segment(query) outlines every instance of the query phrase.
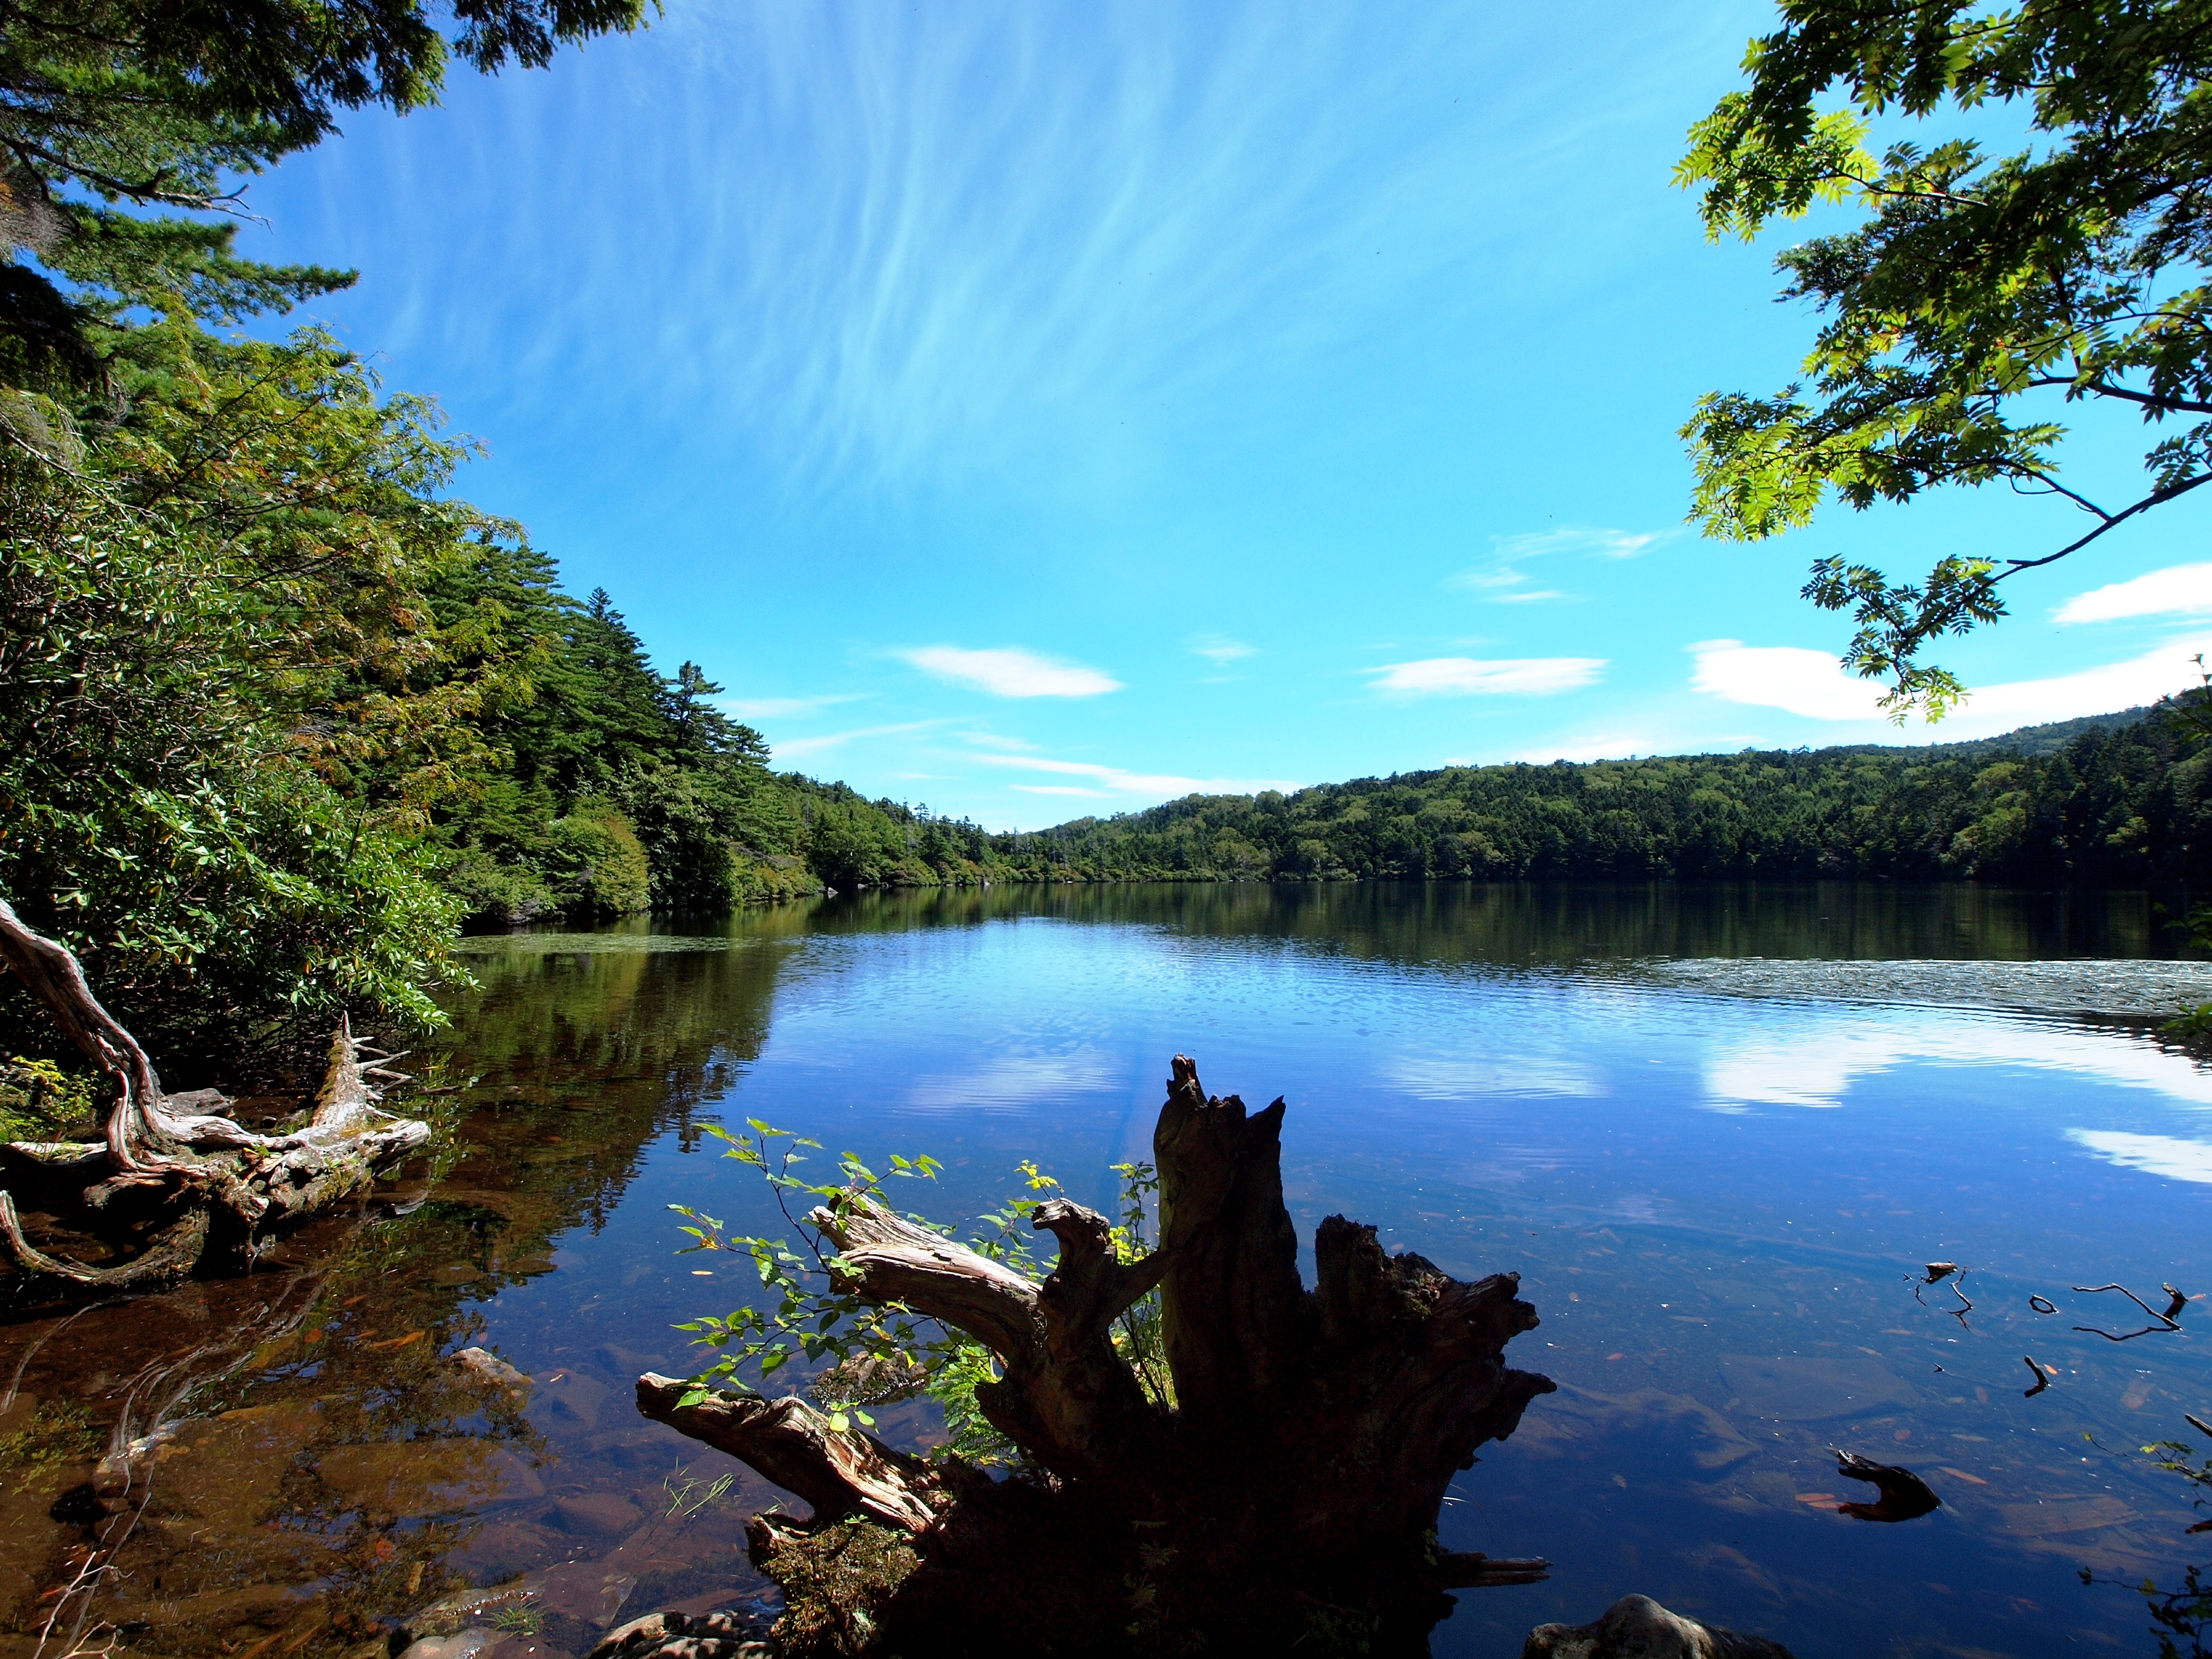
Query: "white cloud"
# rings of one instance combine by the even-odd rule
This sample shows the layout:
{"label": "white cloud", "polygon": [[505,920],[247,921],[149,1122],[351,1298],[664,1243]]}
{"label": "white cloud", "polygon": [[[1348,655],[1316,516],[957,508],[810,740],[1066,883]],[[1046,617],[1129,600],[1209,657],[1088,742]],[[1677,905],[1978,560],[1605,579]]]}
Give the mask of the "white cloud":
{"label": "white cloud", "polygon": [[[2212,655],[2212,640],[2175,641],[2124,662],[2053,678],[1975,686],[1960,708],[1942,721],[1933,737],[1944,742],[1993,734],[2017,727],[2148,704],[2194,678],[2190,658],[2200,650]],[[1689,647],[1697,659],[1692,682],[1694,689],[1739,704],[1777,708],[1812,720],[1877,721],[1882,684],[1849,674],[1832,655],[1797,647],[1748,647],[1732,640],[1714,640]]]}
{"label": "white cloud", "polygon": [[1492,553],[1489,562],[1448,578],[1446,585],[1480,592],[1495,603],[1528,603],[1574,597],[1561,590],[1526,588],[1528,574],[1519,567],[1528,561],[1546,556],[1576,554],[1618,559],[1632,557],[1680,532],[1670,531],[1639,532],[1585,526],[1568,526],[1545,532],[1492,536]]}
{"label": "white cloud", "polygon": [[1079,665],[1062,663],[1018,647],[969,650],[951,646],[939,646],[906,650],[896,654],[928,672],[1005,697],[1087,697],[1121,690],[1121,683],[1095,669]]}
{"label": "white cloud", "polygon": [[944,720],[935,720],[874,726],[778,743],[773,746],[774,758],[785,761],[825,752],[857,739],[926,730],[949,723]]}
{"label": "white cloud", "polygon": [[[972,756],[971,760],[981,764],[1091,779],[1115,792],[1170,798],[1192,793],[1252,793],[1270,789],[1292,791],[1300,786],[1280,780],[1200,779],[1171,775],[1139,775],[1099,763],[1054,760],[1041,757],[989,754]],[[1045,793],[1044,787],[1017,785],[1008,787]]]}
{"label": "white cloud", "polygon": [[1111,799],[1111,792],[1071,785],[1041,785],[1016,783],[1007,786],[1012,789],[1030,794],[1096,799]]}
{"label": "white cloud", "polygon": [[1606,659],[1573,657],[1488,660],[1461,657],[1449,657],[1390,665],[1367,671],[1375,677],[1372,688],[1392,696],[1407,697],[1435,695],[1553,695],[1595,684],[1606,665]]}
{"label": "white cloud", "polygon": [[964,741],[973,744],[1012,751],[1032,751],[1038,746],[1024,739],[989,732],[971,731],[961,734]]}
{"label": "white cloud", "polygon": [[1195,635],[1187,642],[1192,652],[1218,664],[1224,664],[1258,654],[1256,647],[1219,633]]}
{"label": "white cloud", "polygon": [[1694,689],[1733,702],[1776,708],[1808,718],[1834,720],[1880,719],[1881,685],[1849,674],[1833,654],[1806,648],[1784,647],[1748,647],[1737,641],[1723,639],[1698,642],[1688,647],[1696,659],[1692,684]]}
{"label": "white cloud", "polygon": [[1540,764],[1557,760],[1583,762],[1657,754],[1666,748],[1668,740],[1646,733],[1595,733],[1560,738],[1528,748],[1513,757],[1518,760]]}
{"label": "white cloud", "polygon": [[2076,595],[2056,609],[2055,620],[2062,624],[2103,622],[2150,616],[2212,614],[2212,562],[2172,567]]}
{"label": "white cloud", "polygon": [[1553,554],[1585,553],[1613,558],[1632,558],[1680,532],[1673,530],[1640,532],[1586,526],[1565,526],[1551,531],[1492,537],[1500,559],[1514,561]]}
{"label": "white cloud", "polygon": [[2172,1179],[2212,1184],[2212,1144],[2185,1139],[2074,1128],[2068,1131],[2069,1138],[2121,1167],[2139,1170]]}
{"label": "white cloud", "polygon": [[811,714],[832,706],[860,700],[866,694],[853,693],[795,698],[757,698],[726,697],[720,699],[721,708],[740,720],[791,718]]}

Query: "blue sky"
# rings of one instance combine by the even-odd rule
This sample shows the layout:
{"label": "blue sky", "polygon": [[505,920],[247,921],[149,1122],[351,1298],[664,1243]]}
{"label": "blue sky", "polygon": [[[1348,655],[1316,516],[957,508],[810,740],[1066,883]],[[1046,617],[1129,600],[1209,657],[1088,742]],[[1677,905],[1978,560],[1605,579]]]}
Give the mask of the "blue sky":
{"label": "blue sky", "polygon": [[[441,109],[349,119],[344,135],[252,184],[247,252],[361,268],[359,286],[310,308],[404,388],[431,393],[491,452],[459,481],[471,500],[522,520],[579,594],[604,584],[666,668],[698,659],[789,766],[1002,828],[1137,808],[1195,788],[1279,787],[1471,762],[1967,736],[2133,703],[2185,683],[2212,637],[2212,568],[2194,497],[2010,587],[2014,619],[1944,652],[1978,695],[1941,729],[1897,733],[1832,662],[1848,629],[1796,597],[1809,561],[1835,552],[1916,574],[1942,552],[2045,551],[2078,533],[2074,509],[1984,491],[1852,515],[1759,548],[1703,542],[1682,525],[1691,480],[1676,430],[1703,391],[1779,387],[1811,337],[1806,313],[1773,302],[1772,246],[1710,245],[1670,174],[1686,127],[1729,87],[1766,5],[1282,6],[672,0],[649,32],[564,53],[548,72],[454,79]],[[2067,455],[2069,482],[2119,495],[2137,481],[2138,428],[2087,415]]]}

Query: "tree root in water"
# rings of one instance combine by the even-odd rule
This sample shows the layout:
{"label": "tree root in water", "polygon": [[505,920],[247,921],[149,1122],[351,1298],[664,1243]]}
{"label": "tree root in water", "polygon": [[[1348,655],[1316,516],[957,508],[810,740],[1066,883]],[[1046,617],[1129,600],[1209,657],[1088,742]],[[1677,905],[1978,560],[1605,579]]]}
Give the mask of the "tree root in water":
{"label": "tree root in water", "polygon": [[[1385,1253],[1373,1228],[1332,1215],[1315,1237],[1316,1288],[1304,1288],[1279,1171],[1283,1102],[1252,1115],[1237,1098],[1206,1097],[1192,1061],[1179,1055],[1154,1138],[1161,1196],[1159,1249],[1139,1262],[1117,1261],[1106,1218],[1061,1198],[1038,1205],[1031,1224],[1059,1239],[1058,1265],[1041,1284],[908,1219],[857,1189],[813,1213],[838,1291],[966,1332],[991,1349],[997,1376],[975,1391],[983,1414],[1027,1454],[1027,1468],[1000,1480],[955,1460],[925,1463],[793,1399],[712,1395],[651,1373],[637,1384],[641,1412],[738,1457],[812,1506],[807,1519],[765,1513],[749,1525],[749,1553],[787,1597],[779,1638],[788,1655],[968,1653],[1032,1648],[1046,1631],[1060,1655],[1117,1654],[1203,1638],[1224,1651],[1289,1651],[1316,1638],[1379,1654],[1425,1654],[1428,1631],[1451,1607],[1445,1590],[1537,1582],[1547,1562],[1438,1552],[1434,1530],[1446,1486],[1486,1441],[1505,1438],[1550,1380],[1504,1365],[1505,1344],[1539,1322],[1510,1273],[1462,1283],[1417,1255]],[[1113,1321],[1157,1286],[1175,1406],[1155,1402],[1112,1345]]]}
{"label": "tree root in water", "polygon": [[[252,1265],[260,1233],[310,1214],[369,1183],[377,1171],[424,1145],[431,1127],[383,1110],[370,1078],[407,1080],[388,1068],[392,1056],[372,1056],[342,1018],[331,1042],[325,1077],[308,1124],[289,1134],[260,1135],[222,1114],[228,1103],[212,1089],[167,1095],[145,1050],[95,998],[73,952],[28,928],[4,899],[0,899],[0,962],[24,981],[82,1053],[121,1085],[121,1097],[107,1115],[100,1144],[5,1142],[0,1153],[0,1257],[21,1273],[57,1287],[111,1291],[174,1280],[210,1264],[232,1269]],[[73,1260],[32,1243],[16,1198],[59,1191],[91,1220],[94,1231],[136,1253],[113,1264]]]}

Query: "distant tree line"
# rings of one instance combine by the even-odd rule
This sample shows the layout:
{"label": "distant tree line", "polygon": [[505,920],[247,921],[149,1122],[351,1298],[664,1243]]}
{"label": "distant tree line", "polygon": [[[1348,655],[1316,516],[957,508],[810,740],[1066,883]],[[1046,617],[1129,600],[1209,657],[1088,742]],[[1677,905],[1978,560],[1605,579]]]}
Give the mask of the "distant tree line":
{"label": "distant tree line", "polygon": [[1454,768],[1254,796],[1192,796],[1146,811],[1066,824],[1035,838],[1043,854],[1004,853],[1018,867],[1075,879],[1530,879],[1607,878],[1839,877],[1983,879],[2028,884],[2187,882],[2207,874],[2212,825],[2206,758],[2185,727],[2142,716],[2052,742],[2046,733],[1927,749],[1844,748],[1596,762]]}
{"label": "distant tree line", "polygon": [[768,768],[766,744],[708,701],[720,690],[688,662],[664,678],[603,592],[580,605],[560,594],[538,556],[501,552],[453,588],[457,611],[483,606],[487,584],[505,583],[501,605],[544,636],[505,654],[540,656],[529,690],[486,722],[486,737],[509,760],[485,786],[441,813],[436,836],[445,883],[482,920],[719,906],[820,890],[1006,882],[1482,880],[1624,878],[1837,877],[1980,879],[2018,883],[2187,883],[2204,877],[2212,833],[2202,732],[2143,709],[1972,743],[1903,750],[1864,746],[1597,762],[1459,767],[1254,795],[1193,795],[1142,811],[1010,834]]}

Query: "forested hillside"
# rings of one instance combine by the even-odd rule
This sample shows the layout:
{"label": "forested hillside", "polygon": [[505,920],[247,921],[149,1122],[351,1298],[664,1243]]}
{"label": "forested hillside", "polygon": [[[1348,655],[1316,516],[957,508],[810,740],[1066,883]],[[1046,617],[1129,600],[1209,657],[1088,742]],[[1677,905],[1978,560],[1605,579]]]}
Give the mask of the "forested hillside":
{"label": "forested hillside", "polygon": [[1997,738],[1915,749],[1864,746],[1593,763],[1456,768],[1251,796],[1192,796],[1139,812],[1024,834],[996,833],[769,769],[765,744],[714,707],[714,686],[688,662],[665,678],[603,592],[581,605],[558,593],[547,561],[514,552],[477,562],[447,588],[453,617],[495,607],[530,641],[510,640],[504,654],[538,660],[529,684],[483,722],[504,763],[483,786],[441,811],[435,833],[443,879],[481,922],[725,904],[820,890],[1006,881],[1421,879],[1845,875],[2048,881],[2182,881],[2205,874],[2207,763],[2185,727],[2143,710],[2034,727]]}
{"label": "forested hillside", "polygon": [[1844,876],[2117,882],[2196,880],[2207,874],[2212,830],[2204,756],[2154,715],[2109,729],[2092,729],[2050,750],[2033,731],[2014,749],[2002,739],[1926,750],[1853,748],[1574,763],[1457,768],[1249,797],[1192,797],[1137,814],[1068,823],[1036,838],[1058,871],[1082,878],[1536,878],[1579,877]]}

